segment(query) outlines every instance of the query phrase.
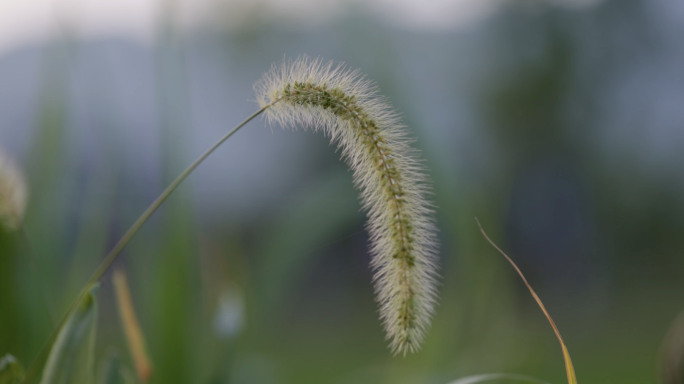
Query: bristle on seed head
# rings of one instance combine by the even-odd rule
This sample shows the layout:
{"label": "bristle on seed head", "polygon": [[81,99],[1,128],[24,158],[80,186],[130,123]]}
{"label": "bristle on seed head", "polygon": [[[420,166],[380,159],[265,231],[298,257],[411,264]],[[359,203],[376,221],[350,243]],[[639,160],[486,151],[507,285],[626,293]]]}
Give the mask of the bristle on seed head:
{"label": "bristle on seed head", "polygon": [[378,93],[376,87],[359,72],[347,69],[344,65],[304,57],[275,66],[254,86],[261,107],[268,106],[265,113],[270,122],[293,127],[302,126],[323,131],[341,149],[343,157],[353,171],[354,183],[361,193],[362,205],[368,216],[376,297],[380,307],[380,315],[393,353],[404,354],[418,350],[429,325],[436,301],[436,229],[433,222],[431,205],[428,200],[431,191],[417,152],[410,147],[406,131],[397,114]]}

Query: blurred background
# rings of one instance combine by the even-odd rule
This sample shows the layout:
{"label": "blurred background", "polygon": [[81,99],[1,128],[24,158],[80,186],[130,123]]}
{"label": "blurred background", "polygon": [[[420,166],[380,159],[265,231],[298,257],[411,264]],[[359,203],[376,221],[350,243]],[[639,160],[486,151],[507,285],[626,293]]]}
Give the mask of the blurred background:
{"label": "blurred background", "polygon": [[[365,222],[349,172],[325,137],[254,121],[227,142],[199,168],[132,241],[115,267],[125,268],[155,370],[154,383],[446,383],[466,375],[490,372],[523,373],[551,383],[565,382],[562,354],[551,328],[510,266],[482,238],[473,217],[477,216],[493,238],[517,260],[558,324],[570,351],[581,383],[659,383],[664,335],[684,305],[684,2],[677,0],[329,0],[128,0],[115,2],[76,0],[8,0],[0,3],[0,147],[23,168],[31,191],[24,227],[33,251],[14,233],[0,233],[0,355],[9,351],[28,366],[51,332],[51,318],[59,318],[105,254],[143,210],[183,168],[222,135],[257,109],[252,86],[275,63],[304,54],[341,61],[367,74],[400,111],[425,159],[434,185],[440,235],[441,299],[422,352],[403,358],[390,356],[373,297]],[[107,273],[99,291],[98,360],[114,352],[131,364]]]}

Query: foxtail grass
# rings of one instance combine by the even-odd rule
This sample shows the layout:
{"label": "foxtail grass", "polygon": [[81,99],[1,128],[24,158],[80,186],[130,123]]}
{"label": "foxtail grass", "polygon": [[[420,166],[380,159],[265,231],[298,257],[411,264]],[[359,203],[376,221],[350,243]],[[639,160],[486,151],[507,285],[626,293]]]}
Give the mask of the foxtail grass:
{"label": "foxtail grass", "polygon": [[265,112],[270,122],[293,127],[301,126],[324,132],[341,151],[342,156],[353,172],[354,183],[361,193],[362,206],[368,215],[368,229],[372,243],[372,266],[374,270],[375,290],[380,309],[380,314],[392,350],[397,354],[405,354],[419,349],[435,305],[436,292],[435,229],[432,218],[432,209],[428,199],[431,193],[423,167],[415,150],[411,148],[406,129],[396,113],[378,93],[375,85],[358,72],[347,69],[344,65],[304,57],[272,68],[255,87],[260,106],[272,105]]}
{"label": "foxtail grass", "polygon": [[7,156],[0,152],[0,226],[10,231],[19,229],[22,222],[27,201],[28,191],[23,175],[14,163]]}
{"label": "foxtail grass", "polygon": [[21,240],[26,251],[38,285],[41,292],[44,309],[49,320],[54,326],[54,322],[48,293],[41,279],[42,274],[38,264],[37,258],[23,224],[24,215],[28,198],[28,187],[23,174],[17,165],[7,156],[0,149],[0,228],[4,228],[5,230],[18,233]]}
{"label": "foxtail grass", "polygon": [[303,126],[324,131],[341,150],[343,157],[352,170],[355,184],[361,193],[362,206],[368,214],[368,229],[370,235],[376,297],[380,307],[380,314],[391,349],[396,354],[404,354],[418,350],[428,328],[436,300],[436,234],[429,197],[431,192],[425,172],[417,152],[411,148],[406,128],[401,122],[398,115],[378,93],[375,86],[358,72],[349,70],[342,65],[304,58],[274,66],[255,86],[259,103],[261,108],[221,138],[179,175],[150,205],[131,226],[105,257],[67,312],[29,371],[27,377],[35,376],[50,344],[55,340],[58,331],[88,292],[88,288],[101,278],[144,224],[194,170],[223,143],[246,124],[264,112],[271,123],[280,123],[285,126]]}

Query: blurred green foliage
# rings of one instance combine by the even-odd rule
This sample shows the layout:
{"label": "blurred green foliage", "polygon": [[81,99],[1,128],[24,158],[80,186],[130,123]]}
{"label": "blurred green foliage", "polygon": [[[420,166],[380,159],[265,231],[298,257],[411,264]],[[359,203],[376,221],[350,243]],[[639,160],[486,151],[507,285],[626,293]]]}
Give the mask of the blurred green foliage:
{"label": "blurred green foliage", "polygon": [[[653,28],[640,12],[643,1],[607,1],[581,14],[542,5],[528,13],[513,5],[485,26],[498,36],[496,45],[479,48],[495,52],[472,96],[480,135],[486,136],[494,150],[469,157],[456,152],[465,145],[427,134],[435,107],[452,108],[460,101],[449,98],[423,101],[405,80],[400,41],[387,28],[354,16],[331,27],[344,43],[318,50],[367,65],[414,130],[435,184],[435,200],[441,236],[441,299],[423,351],[405,358],[393,358],[386,347],[373,298],[364,222],[348,172],[333,154],[321,154],[325,139],[311,139],[310,172],[282,194],[278,207],[247,221],[230,212],[219,222],[199,217],[190,187],[184,185],[139,233],[118,263],[129,270],[134,299],[155,368],[153,383],[446,383],[467,375],[490,372],[520,373],[558,384],[564,381],[562,354],[546,321],[506,263],[483,240],[472,217],[478,217],[493,238],[519,262],[554,317],[572,354],[580,383],[655,383],[660,344],[670,322],[684,305],[684,201],[677,176],[657,178],[628,154],[624,164],[610,166],[606,149],[595,143],[601,122],[596,111],[605,96],[596,90],[620,65],[621,50],[609,40],[613,26],[629,24],[626,40],[643,42],[640,32]],[[84,172],[67,133],[70,122],[64,96],[69,78],[69,58],[78,50],[78,40],[49,48],[42,71],[44,87],[25,167],[32,193],[25,228],[30,247],[20,234],[0,232],[0,354],[11,353],[27,366],[35,359],[56,323],[107,250],[193,153],[187,143],[193,132],[183,45],[170,26],[163,23],[156,53],[157,108],[161,112],[159,178],[142,184],[125,165],[126,151],[109,131],[117,129],[115,122],[105,122],[96,139],[104,143],[93,173]],[[95,361],[105,361],[100,378],[106,383],[131,382],[129,359],[107,275],[100,290]],[[253,66],[268,68],[259,50],[287,41],[298,52],[307,34],[267,25],[233,34],[238,46],[228,51]],[[585,64],[581,31],[594,27],[592,48],[607,54]],[[447,96],[458,86],[455,78],[438,79]],[[456,121],[441,121],[448,133],[457,130]],[[539,47],[540,54],[525,54],[531,44]],[[421,51],[413,53],[421,60],[431,60]],[[240,298],[222,306],[225,296]],[[359,34],[371,37],[361,45]],[[420,81],[433,81],[421,72]]]}

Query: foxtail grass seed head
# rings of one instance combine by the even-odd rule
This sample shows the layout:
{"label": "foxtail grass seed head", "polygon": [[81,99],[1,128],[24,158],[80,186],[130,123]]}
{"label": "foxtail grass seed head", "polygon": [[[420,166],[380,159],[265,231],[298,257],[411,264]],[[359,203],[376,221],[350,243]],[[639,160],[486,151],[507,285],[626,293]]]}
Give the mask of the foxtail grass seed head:
{"label": "foxtail grass seed head", "polygon": [[357,71],[348,70],[344,65],[304,57],[275,66],[256,84],[255,88],[260,106],[267,106],[266,115],[269,122],[287,126],[303,126],[322,131],[341,149],[342,156],[353,171],[354,182],[361,194],[362,206],[367,213],[370,236],[376,298],[380,308],[380,315],[393,353],[404,354],[418,350],[428,327],[436,301],[436,230],[428,197],[431,193],[425,173],[417,152],[411,148],[407,133],[397,114],[378,93],[375,85]]}
{"label": "foxtail grass seed head", "polygon": [[18,228],[22,221],[27,200],[27,187],[21,172],[9,158],[0,151],[0,226],[8,230],[14,230]]}

